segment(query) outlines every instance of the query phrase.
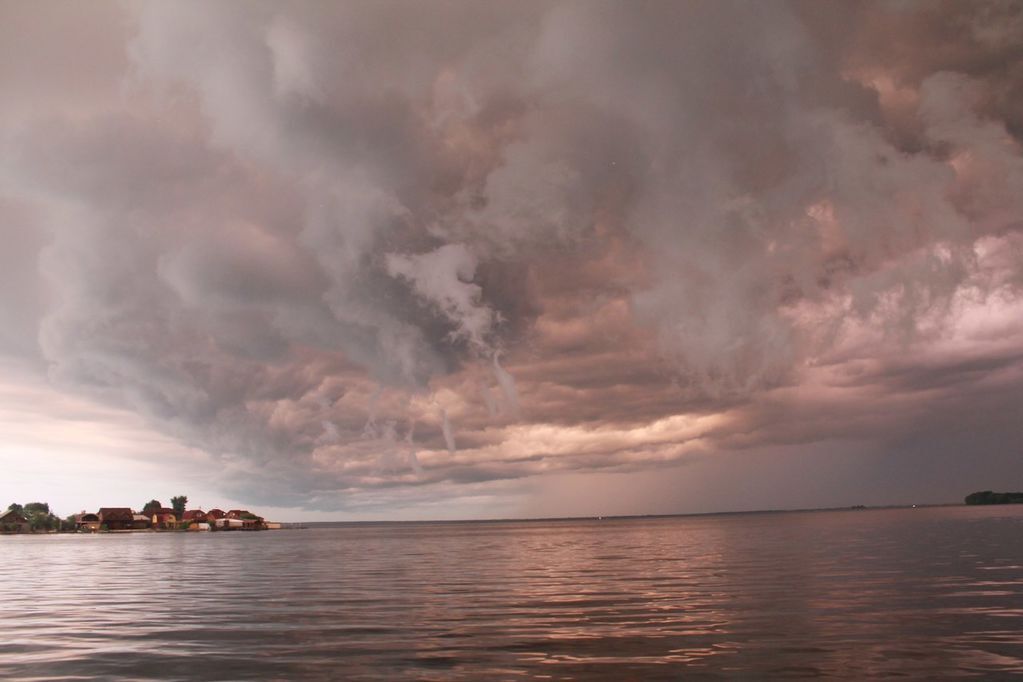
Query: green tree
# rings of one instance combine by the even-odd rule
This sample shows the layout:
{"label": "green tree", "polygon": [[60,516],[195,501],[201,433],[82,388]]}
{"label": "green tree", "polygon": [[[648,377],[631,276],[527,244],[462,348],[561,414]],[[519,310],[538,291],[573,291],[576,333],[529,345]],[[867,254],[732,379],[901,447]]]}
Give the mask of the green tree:
{"label": "green tree", "polygon": [[970,505],[1014,504],[1023,503],[1023,492],[995,492],[988,490],[972,493],[965,498],[965,504]]}
{"label": "green tree", "polygon": [[180,496],[171,497],[171,504],[177,517],[180,519],[183,514],[184,514],[188,500],[187,496],[182,495]]}
{"label": "green tree", "polygon": [[159,509],[163,508],[163,504],[159,500],[152,499],[144,505],[141,513],[147,516],[151,516],[159,511]]}
{"label": "green tree", "polygon": [[9,505],[8,510],[13,510],[20,514],[24,515],[25,511],[23,505],[17,503],[13,503]]}
{"label": "green tree", "polygon": [[51,513],[48,503],[42,502],[32,502],[25,505],[21,508],[21,512],[29,522],[30,526],[33,530],[49,530],[59,528],[59,519]]}

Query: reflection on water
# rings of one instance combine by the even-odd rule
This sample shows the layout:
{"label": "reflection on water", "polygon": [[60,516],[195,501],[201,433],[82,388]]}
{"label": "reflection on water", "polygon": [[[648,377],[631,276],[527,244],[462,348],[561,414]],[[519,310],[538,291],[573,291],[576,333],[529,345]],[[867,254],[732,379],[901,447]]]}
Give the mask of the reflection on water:
{"label": "reflection on water", "polygon": [[0,546],[0,679],[104,678],[216,680],[261,679],[733,679],[906,676],[919,678],[1023,675],[1023,508],[1003,507],[763,514],[657,519],[505,523],[351,525],[337,528],[254,533],[1,537]]}

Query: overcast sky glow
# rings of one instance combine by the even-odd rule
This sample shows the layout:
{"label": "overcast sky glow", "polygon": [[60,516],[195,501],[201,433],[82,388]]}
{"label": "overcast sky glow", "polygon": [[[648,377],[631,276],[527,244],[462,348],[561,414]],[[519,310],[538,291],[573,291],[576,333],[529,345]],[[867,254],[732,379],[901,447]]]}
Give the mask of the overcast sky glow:
{"label": "overcast sky glow", "polygon": [[664,513],[959,500],[974,489],[1023,489],[1023,4],[1016,2],[441,2],[0,2],[0,503],[48,500],[61,515],[102,505],[133,506],[183,493],[202,507],[244,505],[282,519],[399,519]]}

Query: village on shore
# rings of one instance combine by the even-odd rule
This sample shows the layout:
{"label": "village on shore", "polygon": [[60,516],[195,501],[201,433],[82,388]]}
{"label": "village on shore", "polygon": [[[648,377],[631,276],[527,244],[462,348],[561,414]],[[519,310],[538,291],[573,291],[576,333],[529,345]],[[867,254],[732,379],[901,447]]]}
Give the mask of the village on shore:
{"label": "village on shore", "polygon": [[220,510],[216,508],[205,511],[201,509],[186,509],[187,496],[172,497],[172,507],[166,507],[157,500],[151,500],[139,512],[127,507],[101,507],[95,512],[82,511],[62,519],[51,513],[48,503],[11,504],[6,511],[0,513],[0,534],[70,532],[87,533],[110,532],[173,532],[250,531],[280,529],[284,524],[269,521],[245,509]]}

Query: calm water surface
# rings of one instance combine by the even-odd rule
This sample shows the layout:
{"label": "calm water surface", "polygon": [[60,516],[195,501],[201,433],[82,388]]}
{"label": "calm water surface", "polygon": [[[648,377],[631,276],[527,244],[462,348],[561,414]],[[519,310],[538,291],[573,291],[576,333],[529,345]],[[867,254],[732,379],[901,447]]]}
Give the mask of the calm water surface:
{"label": "calm water surface", "polygon": [[362,680],[545,679],[651,680],[666,679],[763,679],[813,677],[1006,678],[1023,674],[1023,507],[957,507],[592,521],[366,525],[258,533],[0,536],[0,679]]}

